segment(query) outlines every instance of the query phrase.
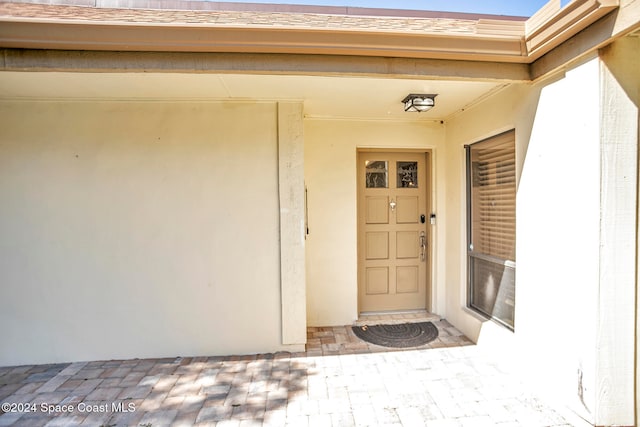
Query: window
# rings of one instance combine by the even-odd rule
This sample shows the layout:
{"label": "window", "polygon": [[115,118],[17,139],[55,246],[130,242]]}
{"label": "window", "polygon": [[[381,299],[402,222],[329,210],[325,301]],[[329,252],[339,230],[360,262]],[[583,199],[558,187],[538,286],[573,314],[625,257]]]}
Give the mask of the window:
{"label": "window", "polygon": [[397,162],[397,188],[418,188],[418,162]]}
{"label": "window", "polygon": [[467,146],[468,250],[468,268],[469,272],[468,304],[470,308],[509,327],[514,329],[515,295],[515,266],[516,218],[515,131],[510,131],[483,141]]}
{"label": "window", "polygon": [[388,161],[366,161],[366,188],[388,188]]}

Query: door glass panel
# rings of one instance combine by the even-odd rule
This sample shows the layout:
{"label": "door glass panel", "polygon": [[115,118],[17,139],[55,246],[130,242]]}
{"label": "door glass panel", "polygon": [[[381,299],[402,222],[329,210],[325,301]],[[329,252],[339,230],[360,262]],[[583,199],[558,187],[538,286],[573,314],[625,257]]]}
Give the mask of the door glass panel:
{"label": "door glass panel", "polygon": [[388,161],[375,161],[371,160],[365,162],[366,170],[366,188],[388,188]]}
{"label": "door glass panel", "polygon": [[418,166],[417,162],[408,162],[405,161],[401,162],[397,162],[397,188],[418,188]]}

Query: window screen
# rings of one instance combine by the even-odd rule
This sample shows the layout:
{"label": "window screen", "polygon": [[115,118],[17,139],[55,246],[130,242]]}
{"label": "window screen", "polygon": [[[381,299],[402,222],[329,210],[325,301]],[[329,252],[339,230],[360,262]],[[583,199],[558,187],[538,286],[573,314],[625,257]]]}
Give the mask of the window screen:
{"label": "window screen", "polygon": [[516,191],[515,158],[515,131],[510,131],[483,141],[467,146],[468,238],[469,242],[468,251],[469,283],[468,303],[471,308],[502,323],[510,328],[514,328],[515,293]]}

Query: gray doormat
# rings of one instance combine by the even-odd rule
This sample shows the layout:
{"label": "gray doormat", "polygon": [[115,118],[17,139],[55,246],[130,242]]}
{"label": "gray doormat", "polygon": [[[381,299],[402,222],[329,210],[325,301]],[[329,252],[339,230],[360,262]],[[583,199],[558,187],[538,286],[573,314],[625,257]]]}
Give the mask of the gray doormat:
{"label": "gray doormat", "polygon": [[438,331],[436,326],[430,322],[422,322],[418,323],[411,323],[384,325],[358,326],[353,326],[352,329],[355,335],[361,339],[370,343],[386,347],[399,348],[417,347],[428,343],[434,340],[438,337]]}

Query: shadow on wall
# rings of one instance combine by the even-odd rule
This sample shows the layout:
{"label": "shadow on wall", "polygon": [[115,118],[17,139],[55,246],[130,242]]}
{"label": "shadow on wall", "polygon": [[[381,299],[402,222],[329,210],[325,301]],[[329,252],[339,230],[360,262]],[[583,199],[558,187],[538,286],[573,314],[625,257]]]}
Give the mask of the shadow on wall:
{"label": "shadow on wall", "polygon": [[524,168],[529,146],[529,142],[531,138],[541,96],[542,88],[537,86],[531,94],[531,100],[527,103],[523,103],[525,105],[520,114],[520,119],[517,124],[516,129],[516,195],[519,188],[521,175]]}
{"label": "shadow on wall", "polygon": [[640,103],[640,32],[637,32],[632,35],[624,37],[602,49],[601,52],[601,57],[605,65],[609,71],[616,79],[630,100],[638,107]]}

